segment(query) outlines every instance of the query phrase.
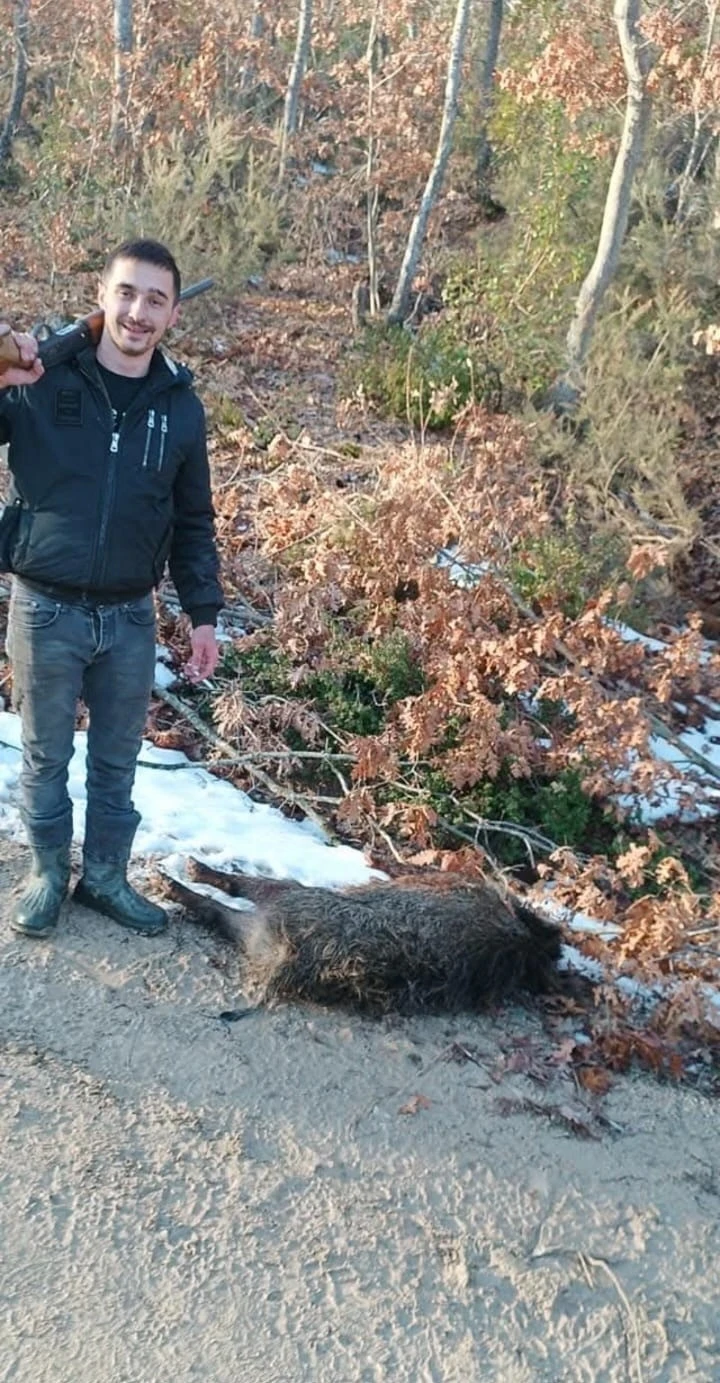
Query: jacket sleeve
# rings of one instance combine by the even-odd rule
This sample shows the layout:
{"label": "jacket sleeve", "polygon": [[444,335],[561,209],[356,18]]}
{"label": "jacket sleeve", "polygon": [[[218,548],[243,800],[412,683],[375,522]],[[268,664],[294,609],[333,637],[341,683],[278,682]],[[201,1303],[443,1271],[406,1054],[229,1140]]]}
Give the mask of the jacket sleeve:
{"label": "jacket sleeve", "polygon": [[8,389],[0,390],[0,446],[10,441],[11,434],[11,410],[10,395],[12,391]]}
{"label": "jacket sleeve", "polygon": [[215,624],[219,610],[224,606],[224,600],[219,578],[219,562],[214,529],[214,510],[212,504],[204,409],[195,397],[197,424],[194,434],[187,444],[185,457],[179,468],[174,487],[174,527],[169,559],[169,569],[183,610],[189,615],[194,626],[201,624]]}

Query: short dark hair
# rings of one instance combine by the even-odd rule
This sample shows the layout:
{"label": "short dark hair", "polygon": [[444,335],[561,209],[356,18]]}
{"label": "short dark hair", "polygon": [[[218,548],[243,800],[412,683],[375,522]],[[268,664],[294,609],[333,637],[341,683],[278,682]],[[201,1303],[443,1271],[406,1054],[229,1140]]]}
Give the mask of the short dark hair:
{"label": "short dark hair", "polygon": [[141,238],[125,240],[108,255],[102,270],[102,278],[106,279],[117,261],[121,259],[130,259],[155,265],[171,272],[174,284],[175,302],[179,299],[181,288],[181,275],[176,261],[169,249],[162,243],[152,239]]}

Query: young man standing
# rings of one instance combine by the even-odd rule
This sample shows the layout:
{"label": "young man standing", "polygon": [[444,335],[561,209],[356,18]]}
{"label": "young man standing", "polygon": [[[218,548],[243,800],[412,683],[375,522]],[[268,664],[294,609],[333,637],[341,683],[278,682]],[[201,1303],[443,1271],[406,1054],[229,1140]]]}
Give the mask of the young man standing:
{"label": "young man standing", "polygon": [[100,342],[68,362],[43,371],[33,336],[14,336],[23,363],[0,376],[0,443],[9,442],[8,460],[19,517],[7,556],[14,575],[6,646],[13,668],[14,699],[23,724],[22,815],[31,850],[32,872],[12,914],[12,927],[27,936],[46,937],[54,928],[69,887],[73,808],[66,788],[78,697],[88,705],[87,811],[82,874],[74,899],[136,931],[153,935],[166,927],[165,911],[130,887],[125,874],[139,818],[130,796],[155,672],[155,618],[153,593],[168,563],[182,606],[192,622],[192,653],[185,671],[196,681],[211,675],[217,664],[216,619],[224,600],[219,582],[203,407],[192,389],[192,376],[158,348],[177,318],[181,276],[168,248],[152,240],[126,241],[108,257],[98,291],[105,322]]}

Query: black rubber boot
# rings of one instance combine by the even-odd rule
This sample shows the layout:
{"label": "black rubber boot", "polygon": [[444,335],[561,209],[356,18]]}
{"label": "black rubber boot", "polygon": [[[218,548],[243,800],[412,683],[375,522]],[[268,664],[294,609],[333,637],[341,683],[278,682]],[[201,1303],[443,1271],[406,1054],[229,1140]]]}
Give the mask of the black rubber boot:
{"label": "black rubber boot", "polygon": [[100,861],[85,857],[83,874],[74,891],[73,898],[75,902],[111,918],[126,928],[145,935],[157,935],[167,928],[167,916],[162,908],[146,899],[128,884],[126,873],[126,861]]}
{"label": "black rubber boot", "polygon": [[13,907],[10,920],[11,927],[15,932],[29,937],[44,938],[56,928],[62,904],[67,895],[70,876],[70,844],[59,847],[45,848],[31,847],[33,867],[25,889]]}

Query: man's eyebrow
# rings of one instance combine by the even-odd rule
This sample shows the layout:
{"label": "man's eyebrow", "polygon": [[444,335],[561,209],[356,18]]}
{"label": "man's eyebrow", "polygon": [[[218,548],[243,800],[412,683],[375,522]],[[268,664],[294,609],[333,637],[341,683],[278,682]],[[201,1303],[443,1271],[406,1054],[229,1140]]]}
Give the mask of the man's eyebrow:
{"label": "man's eyebrow", "polygon": [[[127,290],[134,292],[142,291],[135,284],[121,282],[115,285],[116,289]],[[169,296],[165,291],[157,287],[149,287],[148,293],[162,298],[167,301]]]}

